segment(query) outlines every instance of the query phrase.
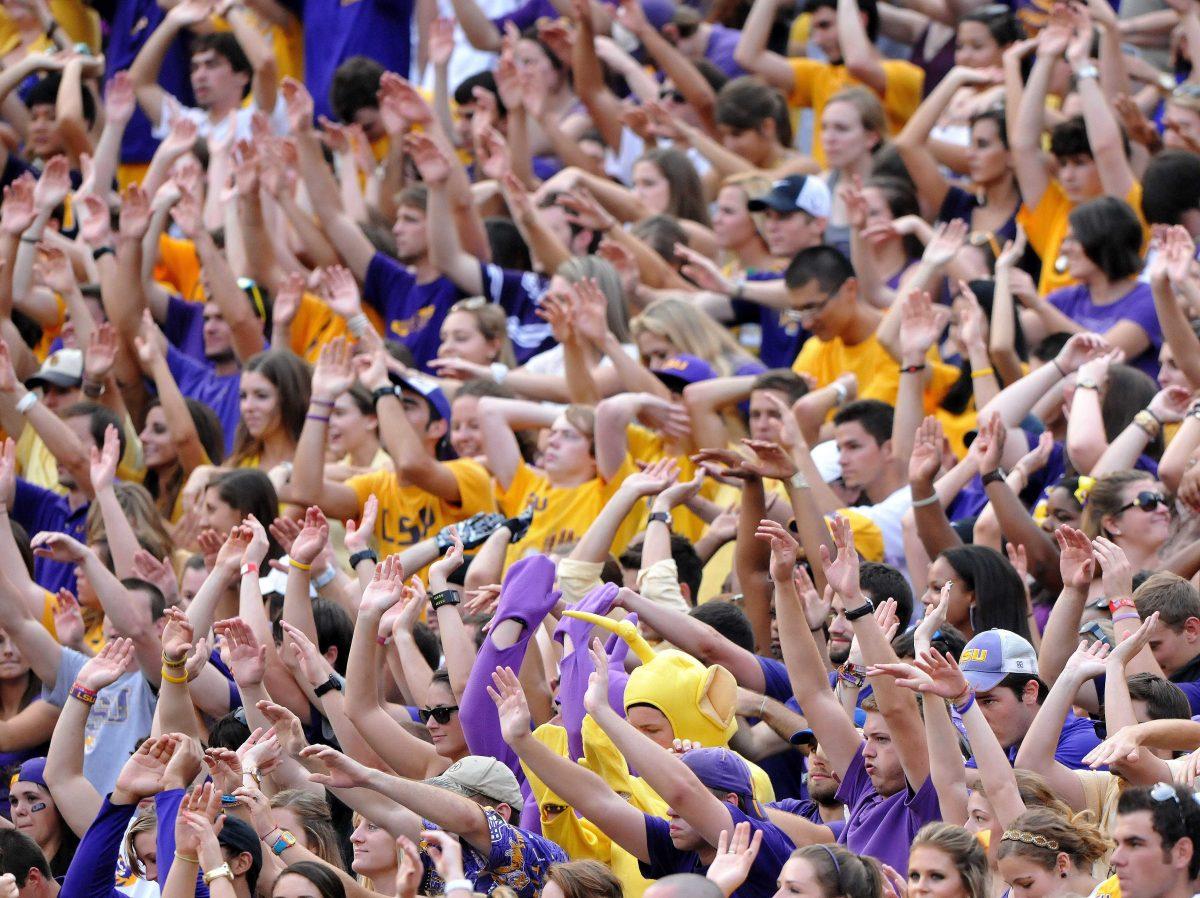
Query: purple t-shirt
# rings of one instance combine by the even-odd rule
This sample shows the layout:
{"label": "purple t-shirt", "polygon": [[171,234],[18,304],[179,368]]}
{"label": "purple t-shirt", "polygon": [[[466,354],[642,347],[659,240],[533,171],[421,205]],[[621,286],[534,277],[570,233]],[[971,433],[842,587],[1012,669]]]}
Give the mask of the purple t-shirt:
{"label": "purple t-shirt", "polygon": [[[790,368],[795,360],[803,343],[810,335],[797,321],[784,321],[780,311],[748,300],[731,300],[735,324],[758,324],[761,329],[760,359],[767,368]],[[752,271],[747,276],[747,280],[756,282],[781,279],[782,272],[768,271]]]}
{"label": "purple t-shirt", "polygon": [[728,77],[733,78],[739,77],[748,73],[734,60],[734,54],[741,35],[741,31],[714,23],[705,52],[705,58]]}
{"label": "purple t-shirt", "polygon": [[496,265],[484,262],[479,266],[484,297],[502,306],[508,315],[508,332],[518,364],[522,364],[535,355],[555,346],[549,325],[536,314],[542,296],[548,287],[550,279],[535,272],[504,269]]}
{"label": "purple t-shirt", "polygon": [[232,450],[240,416],[240,372],[231,375],[217,376],[209,365],[198,361],[182,353],[173,346],[167,346],[167,364],[180,390],[184,396],[210,406],[220,419],[225,435],[225,454],[229,454]]}
{"label": "purple t-shirt", "polygon": [[168,297],[166,320],[163,324],[163,331],[169,342],[184,354],[199,362],[205,362],[203,334],[203,303],[185,301],[179,296],[173,294]]}
{"label": "purple t-shirt", "polygon": [[1102,334],[1121,321],[1130,321],[1139,326],[1149,338],[1150,346],[1136,358],[1126,362],[1143,371],[1153,378],[1157,378],[1159,369],[1158,353],[1163,341],[1162,334],[1149,284],[1137,282],[1129,292],[1114,302],[1104,305],[1097,305],[1092,300],[1088,288],[1081,284],[1065,287],[1050,294],[1047,298],[1048,302],[1085,329]]}
{"label": "purple t-shirt", "polygon": [[419,284],[409,269],[391,257],[377,252],[370,261],[364,281],[363,298],[383,317],[387,335],[404,343],[412,352],[417,365],[426,370],[429,360],[436,357],[440,341],[440,328],[449,310],[463,295],[451,280],[443,276],[424,284]]}
{"label": "purple t-shirt", "polygon": [[909,847],[921,827],[927,823],[941,819],[938,798],[931,778],[927,778],[915,792],[908,786],[903,790],[887,797],[879,795],[866,771],[862,753],[866,743],[862,743],[847,770],[836,797],[847,806],[846,825],[837,840],[852,852],[871,856],[890,865],[903,875],[907,875]]}
{"label": "purple t-shirt", "polygon": [[[762,830],[763,838],[759,852],[744,883],[733,894],[733,898],[769,898],[775,894],[778,874],[794,848],[793,843],[780,829],[770,822],[751,818],[732,806],[727,806],[731,821],[730,832],[739,822],[749,822],[752,832]],[[650,863],[638,862],[643,878],[656,879],[678,873],[697,873],[703,875],[707,869],[701,862],[697,852],[680,850],[671,842],[668,820],[645,815],[646,835]]]}
{"label": "purple t-shirt", "polygon": [[[86,543],[86,521],[89,505],[85,503],[72,511],[66,497],[38,486],[18,476],[15,483],[14,502],[10,512],[11,519],[22,526],[31,538],[41,531],[61,532]],[[76,592],[75,566],[42,557],[34,557],[34,581],[45,590],[55,594],[61,587]]]}

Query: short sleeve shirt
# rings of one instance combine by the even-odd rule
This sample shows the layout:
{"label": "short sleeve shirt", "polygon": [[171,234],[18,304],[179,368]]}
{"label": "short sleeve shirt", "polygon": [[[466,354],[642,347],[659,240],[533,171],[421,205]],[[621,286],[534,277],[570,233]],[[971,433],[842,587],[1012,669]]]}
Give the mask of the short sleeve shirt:
{"label": "short sleeve shirt", "polygon": [[[493,809],[485,809],[491,843],[489,855],[485,857],[461,839],[464,878],[472,881],[476,892],[490,894],[501,885],[510,888],[521,898],[537,898],[540,894],[549,869],[553,864],[568,862],[567,854],[559,845],[537,834],[509,824]],[[424,871],[421,887],[421,894],[442,894],[445,884],[438,875],[423,844],[421,854]],[[435,830],[439,828],[426,819],[424,829]]]}
{"label": "short sleeve shirt", "polygon": [[168,346],[166,356],[168,366],[182,394],[211,407],[221,421],[224,433],[226,456],[231,452],[240,418],[240,373],[220,376],[215,375],[211,367],[184,354],[172,346]]}
{"label": "short sleeve shirt", "polygon": [[[763,835],[761,847],[745,881],[733,894],[737,898],[767,898],[775,894],[777,876],[794,847],[790,839],[777,827],[769,822],[748,817],[737,808],[729,806],[728,810],[733,826],[746,821],[753,831],[761,831]],[[650,862],[639,864],[642,875],[649,879],[657,879],[677,873],[695,873],[703,875],[707,870],[695,851],[682,851],[675,846],[670,837],[670,823],[664,819],[645,815],[647,845]]]}
{"label": "short sleeve shirt", "polygon": [[1089,331],[1104,333],[1122,321],[1130,321],[1144,331],[1149,341],[1149,347],[1138,356],[1127,362],[1155,379],[1159,370],[1158,353],[1163,341],[1162,334],[1150,285],[1137,281],[1128,293],[1111,303],[1099,305],[1094,302],[1086,286],[1078,284],[1062,288],[1049,295],[1046,300],[1070,319]]}
{"label": "short sleeve shirt", "polygon": [[[812,155],[821,166],[826,166],[820,136],[822,111],[831,96],[846,88],[866,85],[853,76],[845,66],[806,58],[790,58],[788,62],[793,71],[794,85],[787,104],[794,109],[812,108],[813,115]],[[924,74],[920,68],[904,60],[883,60],[881,64],[885,73],[886,87],[881,98],[890,134],[898,133],[915,111],[922,98]]]}
{"label": "short sleeve shirt", "polygon": [[846,825],[839,837],[839,842],[855,853],[868,855],[890,865],[903,875],[907,872],[909,848],[919,829],[927,823],[940,820],[940,808],[932,780],[928,777],[915,792],[907,785],[902,791],[886,797],[878,793],[866,771],[862,753],[863,742],[848,768],[836,795],[847,807]]}
{"label": "short sleeve shirt", "polygon": [[397,475],[391,471],[375,471],[349,478],[346,483],[356,494],[360,511],[371,494],[376,494],[379,504],[375,535],[381,555],[397,552],[434,534],[443,527],[481,512],[495,512],[495,502],[489,474],[479,463],[471,459],[458,459],[444,463],[454,476],[459,488],[460,500],[457,505],[444,500],[417,485],[401,484]]}
{"label": "short sleeve shirt", "polygon": [[[122,676],[112,684],[99,691],[97,700],[90,712],[85,726],[83,771],[86,778],[101,795],[111,792],[121,769],[142,739],[150,734],[157,697],[139,670]],[[89,657],[68,648],[63,648],[54,688],[43,692],[42,698],[61,709],[68,700],[70,689]]]}
{"label": "short sleeve shirt", "polygon": [[401,263],[382,253],[376,253],[369,262],[364,283],[363,297],[381,316],[388,335],[403,342],[412,352],[416,363],[425,370],[430,359],[436,357],[440,341],[440,328],[449,309],[463,295],[453,283],[444,276],[425,284],[418,284],[414,275]]}

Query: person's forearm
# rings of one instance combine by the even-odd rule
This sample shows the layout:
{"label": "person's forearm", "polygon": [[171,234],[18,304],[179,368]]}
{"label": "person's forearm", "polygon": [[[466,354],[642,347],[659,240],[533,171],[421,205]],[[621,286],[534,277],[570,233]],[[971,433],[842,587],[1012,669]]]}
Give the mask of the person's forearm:
{"label": "person's forearm", "polygon": [[1021,742],[1014,766],[1040,772],[1055,762],[1055,755],[1060,734],[1077,692],[1086,681],[1076,670],[1062,673],[1055,682]]}
{"label": "person's forearm", "polygon": [[291,479],[280,497],[284,501],[306,507],[313,504],[319,505],[324,491],[325,450],[328,410],[336,397],[312,397],[328,401],[328,406],[311,406],[304,422],[295,452]]}
{"label": "person's forearm", "polygon": [[937,795],[943,821],[966,821],[968,817],[966,776],[959,744],[958,732],[950,716],[946,703],[939,697],[927,695],[922,707],[922,714],[925,726],[930,778]]}
{"label": "person's forearm", "polygon": [[1039,399],[1047,393],[1063,379],[1064,375],[1056,361],[1044,365],[1004,388],[996,398],[978,413],[982,419],[994,413],[999,414],[1005,426],[1009,428],[1017,428]]}
{"label": "person's forearm", "polygon": [[1150,444],[1150,437],[1146,430],[1134,423],[1130,423],[1104,450],[1098,459],[1091,467],[1089,472],[1092,477],[1098,478],[1115,471],[1133,470],[1137,461]]}
{"label": "person's forearm", "polygon": [[101,797],[84,776],[83,768],[86,725],[92,706],[75,697],[69,697],[62,709],[52,735],[46,759],[45,775],[48,783],[52,785],[51,792],[67,825],[77,834],[85,833],[101,808]]}
{"label": "person's forearm", "polygon": [[206,634],[211,629],[218,603],[237,580],[238,574],[237,568],[229,568],[218,563],[216,567],[209,573],[186,610],[189,621],[195,633]]}
{"label": "person's forearm", "polygon": [[1159,476],[1172,494],[1178,492],[1183,475],[1190,466],[1193,455],[1200,445],[1200,418],[1190,414],[1185,416],[1175,436],[1167,445],[1159,464]]}
{"label": "person's forearm", "polygon": [[122,580],[133,576],[135,556],[140,547],[136,533],[111,484],[97,493],[96,497],[103,520],[106,539],[109,548],[116,577]]}
{"label": "person's forearm", "polygon": [[310,597],[311,577],[311,569],[303,569],[289,563],[282,612],[282,619],[298,629],[315,645],[319,640]]}
{"label": "person's forearm", "polygon": [[1162,327],[1163,339],[1170,348],[1177,365],[1185,375],[1193,389],[1200,387],[1200,340],[1192,329],[1189,319],[1169,282],[1164,279],[1154,278],[1151,282],[1157,316]]}
{"label": "person's forearm", "polygon": [[[977,703],[973,704],[962,717],[969,744],[985,790],[1001,826],[1006,828],[1025,809],[1013,770],[1012,765]],[[957,765],[962,768],[961,759]]]}
{"label": "person's forearm", "polygon": [[62,894],[71,898],[112,898],[119,851],[126,830],[137,809],[137,803],[117,804],[115,796],[105,799],[91,824],[78,845],[62,886]]}
{"label": "person's forearm", "polygon": [[[181,31],[181,25],[169,14],[151,34],[129,68],[129,77],[135,91],[156,84],[166,56],[172,44]],[[144,110],[152,122],[158,123],[160,110]]]}
{"label": "person's forearm", "polygon": [[1086,593],[1072,588],[1064,588],[1052,606],[1042,638],[1042,649],[1039,655],[1039,673],[1045,682],[1054,684],[1078,642],[1078,630],[1086,600]]}
{"label": "person's forearm", "polygon": [[1052,541],[1031,517],[1015,491],[1005,483],[997,481],[985,486],[989,502],[994,512],[1002,534],[1010,541],[1025,547],[1030,572],[1042,585],[1051,590],[1061,589],[1061,576],[1058,565],[1058,552]]}
{"label": "person's forearm", "polygon": [[[820,547],[825,545],[832,558],[837,552],[825,518],[825,512],[812,488],[812,474],[801,469],[808,487],[798,487],[792,484],[787,485],[788,494],[802,548],[812,570],[815,588],[822,593],[826,585],[824,571],[820,562]],[[806,452],[798,452],[795,457],[807,456]],[[817,474],[818,483],[828,490]],[[810,465],[812,456],[808,457]]]}
{"label": "person's forearm", "polygon": [[[918,536],[928,555],[932,559],[945,549],[961,545],[962,541],[947,518],[943,502],[948,502],[937,488],[923,481],[917,481],[912,484],[913,505],[912,510]],[[939,496],[937,502],[923,502],[935,495]]]}
{"label": "person's forearm", "polygon": [[618,529],[640,498],[636,493],[621,487],[613,493],[570,552],[569,558],[580,561],[600,563],[607,559]]}
{"label": "person's forearm", "polygon": [[1070,409],[1067,426],[1066,451],[1072,467],[1081,474],[1090,474],[1093,468],[1108,447],[1103,419],[1099,389],[1076,387]]}

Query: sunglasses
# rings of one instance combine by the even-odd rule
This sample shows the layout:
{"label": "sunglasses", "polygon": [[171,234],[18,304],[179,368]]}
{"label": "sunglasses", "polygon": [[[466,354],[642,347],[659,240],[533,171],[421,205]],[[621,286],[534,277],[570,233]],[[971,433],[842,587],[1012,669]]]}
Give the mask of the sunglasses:
{"label": "sunglasses", "polygon": [[686,102],[686,99],[679,90],[668,88],[660,89],[659,100],[662,102],[670,101],[681,104]]}
{"label": "sunglasses", "polygon": [[422,723],[427,723],[431,717],[438,723],[442,725],[448,724],[452,714],[459,710],[458,705],[448,705],[446,706],[438,706],[418,709],[418,714]]}
{"label": "sunglasses", "polygon": [[1120,508],[1118,514],[1135,507],[1145,511],[1154,511],[1160,504],[1166,507],[1167,503],[1166,497],[1161,493],[1150,491],[1143,491],[1138,493],[1134,500],[1126,504]]}

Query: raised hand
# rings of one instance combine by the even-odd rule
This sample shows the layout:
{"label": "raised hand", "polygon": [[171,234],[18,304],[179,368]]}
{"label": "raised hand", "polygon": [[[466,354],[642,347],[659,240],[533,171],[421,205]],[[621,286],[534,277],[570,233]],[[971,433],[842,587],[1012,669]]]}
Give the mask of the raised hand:
{"label": "raised hand", "polygon": [[321,280],[322,294],[331,308],[338,314],[348,320],[362,313],[361,295],[353,275],[345,266],[336,265],[321,269]]}
{"label": "raised hand", "polygon": [[1182,421],[1191,400],[1191,393],[1187,388],[1177,385],[1166,387],[1158,392],[1150,402],[1148,409],[1160,423],[1177,423]]}
{"label": "raised hand", "polygon": [[773,580],[777,583],[791,582],[795,575],[799,546],[794,536],[778,522],[770,519],[762,519],[756,530],[755,537],[769,543],[771,548],[770,570]]}
{"label": "raised hand", "polygon": [[946,306],[934,304],[928,292],[912,291],[903,299],[901,307],[900,344],[902,362],[911,365],[920,365],[927,352],[939,339],[949,321],[950,311]]}
{"label": "raised hand", "polygon": [[1106,660],[1114,675],[1125,677],[1124,669],[1149,643],[1151,637],[1154,632],[1159,620],[1159,612],[1155,612],[1141,622],[1137,630],[1129,634],[1127,638],[1121,641],[1114,647]]}
{"label": "raised hand", "polygon": [[386,96],[394,98],[398,110],[409,123],[427,125],[433,121],[433,112],[429,105],[412,84],[395,73],[385,71],[380,82],[380,92]]}
{"label": "raised hand", "polygon": [[298,717],[286,707],[264,700],[257,703],[256,707],[271,724],[283,750],[291,757],[297,757],[306,744],[302,725]]}
{"label": "raised hand", "polygon": [[229,664],[236,683],[252,686],[261,684],[265,671],[267,650],[265,645],[260,645],[250,626],[241,617],[215,622],[212,629],[225,640],[229,651]]}
{"label": "raised hand", "polygon": [[447,65],[455,48],[455,34],[456,20],[452,18],[437,17],[430,25],[427,37],[429,59],[433,65],[439,67]]}
{"label": "raised hand", "polygon": [[404,150],[411,156],[423,181],[430,185],[444,185],[450,175],[450,163],[440,149],[428,136],[418,133],[411,133],[404,138]]}
{"label": "raised hand", "polygon": [[299,563],[311,565],[314,560],[327,544],[329,535],[329,527],[324,515],[318,507],[312,505],[305,511],[304,526],[294,540],[290,552],[291,558]]}
{"label": "raised hand", "polygon": [[372,771],[341,752],[327,746],[314,745],[304,748],[300,753],[301,758],[319,761],[326,766],[328,773],[310,773],[309,778],[312,782],[331,788],[353,788],[367,785],[371,779]]}
{"label": "raised hand", "polygon": [[945,623],[949,612],[951,581],[943,585],[938,602],[926,608],[926,613],[914,631],[914,652],[918,657],[926,650],[931,648],[934,636]]}
{"label": "raised hand", "polygon": [[[751,839],[751,827],[749,822],[743,821],[735,825],[732,838],[727,830],[722,830],[719,837],[716,857],[711,864],[705,874],[706,878],[716,883],[727,898],[733,894],[747,878],[757,856],[762,842],[763,830],[756,829]],[[640,6],[636,0],[631,4],[626,0],[622,3],[622,8],[628,5]]]}
{"label": "raised hand", "polygon": [[3,203],[0,207],[0,231],[19,237],[33,222],[36,215],[34,200],[35,179],[31,173],[27,172],[3,189]]}
{"label": "raised hand", "polygon": [[968,224],[963,219],[955,219],[950,222],[940,224],[935,230],[932,238],[926,246],[922,258],[926,264],[940,268],[946,265],[962,250],[969,232]]}
{"label": "raised hand", "polygon": [[1094,578],[1096,559],[1095,551],[1091,542],[1085,534],[1067,525],[1063,525],[1054,532],[1060,555],[1060,571],[1064,587],[1086,593],[1089,589]]}
{"label": "raised hand", "polygon": [[404,584],[404,571],[398,555],[391,555],[377,565],[372,580],[364,591],[360,606],[360,610],[378,614],[385,612],[400,600]]}
{"label": "raised hand", "polygon": [[1085,641],[1081,641],[1076,650],[1067,661],[1063,668],[1062,675],[1076,676],[1082,682],[1092,679],[1105,673],[1105,660],[1109,651],[1109,645],[1098,641],[1090,645]]}
{"label": "raised hand", "polygon": [[50,213],[62,204],[71,188],[69,173],[70,169],[66,156],[59,155],[51,159],[46,165],[35,187],[33,197],[35,207],[39,212]]}
{"label": "raised hand", "polygon": [[365,503],[361,520],[357,523],[352,519],[348,519],[345,523],[346,532],[345,539],[345,545],[348,551],[352,554],[368,549],[374,532],[376,518],[379,505],[377,496],[372,492]]}
{"label": "raised hand", "polygon": [[292,133],[298,135],[312,130],[314,109],[313,98],[303,83],[293,78],[288,77],[281,82],[280,89],[286,106],[289,126]]}
{"label": "raised hand", "polygon": [[854,537],[849,520],[837,514],[832,520],[832,534],[837,552],[836,558],[830,559],[828,548],[822,544],[821,551],[821,559],[827,581],[844,601],[854,603],[851,607],[855,607],[859,602],[861,595],[859,580],[860,560],[854,544]]}
{"label": "raised hand", "polygon": [[182,664],[192,650],[194,639],[194,629],[186,614],[180,609],[176,607],[168,607],[163,614],[166,619],[162,634],[162,650],[164,662],[169,661],[175,663]]}
{"label": "raised hand", "polygon": [[446,882],[464,878],[462,858],[462,849],[458,837],[450,833],[439,830],[427,830],[420,833],[426,845],[426,850],[433,861],[440,877]]}
{"label": "raised hand", "polygon": [[791,455],[779,444],[768,441],[743,439],[742,443],[754,453],[756,461],[747,462],[747,466],[761,477],[783,481],[787,481],[797,473],[797,467]]}
{"label": "raised hand", "polygon": [[106,643],[99,653],[86,662],[76,677],[76,683],[96,692],[112,684],[131,669],[134,656],[132,640],[122,637]]}
{"label": "raised hand", "polygon": [[998,470],[1003,453],[1007,432],[999,413],[995,412],[982,421],[976,440],[978,447],[973,446],[981,475]]}
{"label": "raised hand", "polygon": [[167,766],[179,744],[185,737],[179,734],[164,734],[146,739],[124,765],[117,778],[112,797],[113,804],[133,804],[162,792]]}
{"label": "raised hand", "polygon": [[1133,568],[1125,552],[1121,547],[1101,535],[1092,542],[1095,560],[1100,566],[1103,586],[1106,596],[1111,600],[1123,597],[1130,597],[1133,593]]}
{"label": "raised hand", "polygon": [[450,534],[451,544],[442,557],[430,565],[429,570],[430,583],[444,587],[451,575],[460,568],[463,563],[464,546],[456,528],[452,528]]}
{"label": "raised hand", "polygon": [[90,551],[85,545],[68,534],[57,531],[42,531],[34,536],[30,544],[35,556],[63,563],[78,564],[86,559]]}
{"label": "raised hand", "polygon": [[914,439],[914,443],[909,463],[909,476],[910,482],[932,485],[942,465],[944,436],[940,421],[935,416],[927,416],[917,430]]}
{"label": "raised hand", "polygon": [[1023,227],[1018,225],[1015,239],[1006,241],[995,263],[996,269],[1013,269],[1023,257],[1027,247],[1027,238]]}
{"label": "raised hand", "polygon": [[54,632],[60,644],[77,649],[82,646],[86,630],[80,606],[75,596],[65,588],[59,590],[54,599],[53,610]]}
{"label": "raised hand", "polygon": [[63,250],[41,243],[34,264],[34,271],[39,281],[60,295],[67,295],[78,287],[70,261]]}
{"label": "raised hand", "polygon": [[98,494],[112,487],[115,477],[120,455],[120,441],[117,429],[114,425],[110,424],[105,429],[103,448],[92,446],[89,453],[89,474],[94,492]]}
{"label": "raised hand", "polygon": [[1077,371],[1081,365],[1090,359],[1112,350],[1111,346],[1102,336],[1092,333],[1079,333],[1071,336],[1055,358],[1054,363],[1064,375]]}
{"label": "raised hand", "polygon": [[592,641],[590,649],[594,670],[590,676],[587,690],[584,699],[585,708],[594,719],[606,711],[611,712],[611,706],[609,702],[609,657],[601,640],[597,638]]}
{"label": "raised hand", "polygon": [[511,668],[499,667],[492,674],[493,686],[487,686],[488,693],[496,705],[502,734],[507,743],[514,746],[531,732],[531,719],[524,691],[517,676]]}
{"label": "raised hand", "polygon": [[1054,448],[1053,432],[1044,431],[1040,435],[1037,445],[1022,457],[1014,466],[1013,471],[1019,471],[1028,480],[1033,474],[1045,467]]}
{"label": "raised hand", "polygon": [[136,184],[132,184],[122,193],[119,220],[119,227],[121,236],[128,239],[139,240],[144,237],[148,229],[150,217],[150,200],[147,194]]}

